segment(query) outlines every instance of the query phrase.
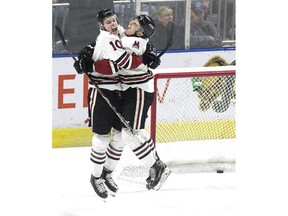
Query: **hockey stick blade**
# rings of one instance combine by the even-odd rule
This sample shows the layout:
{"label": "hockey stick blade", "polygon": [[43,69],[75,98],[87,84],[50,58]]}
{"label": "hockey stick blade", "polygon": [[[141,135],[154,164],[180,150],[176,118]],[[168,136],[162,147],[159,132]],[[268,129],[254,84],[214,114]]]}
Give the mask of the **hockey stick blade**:
{"label": "hockey stick blade", "polygon": [[173,22],[169,22],[167,26],[167,42],[166,46],[157,57],[160,58],[163,54],[167,52],[172,45],[173,41]]}
{"label": "hockey stick blade", "polygon": [[66,43],[64,36],[59,26],[55,25],[55,28],[61,40],[62,44],[65,49],[73,59],[75,61],[77,61],[77,59],[70,50]]}

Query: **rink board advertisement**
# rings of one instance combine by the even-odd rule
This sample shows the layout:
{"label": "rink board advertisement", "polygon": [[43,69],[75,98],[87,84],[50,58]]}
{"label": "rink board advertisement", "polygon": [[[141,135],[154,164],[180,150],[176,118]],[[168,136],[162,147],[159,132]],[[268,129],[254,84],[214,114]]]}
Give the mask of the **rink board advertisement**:
{"label": "rink board advertisement", "polygon": [[[52,66],[53,71],[52,82],[52,125],[53,129],[52,146],[55,147],[82,146],[90,145],[92,134],[85,121],[87,118],[87,104],[88,80],[86,76],[77,74],[77,73],[73,67],[74,60],[69,56],[65,57],[53,57]],[[180,68],[186,68],[187,70],[199,67],[203,67],[212,59],[216,57],[221,59],[228,65],[235,61],[235,50],[221,50],[217,51],[212,51],[167,53],[161,57],[161,65],[154,72],[168,69],[172,71],[176,71]],[[182,94],[181,93],[176,85],[171,85],[169,91],[170,92],[177,92],[177,97],[174,95],[166,98],[170,101],[166,105],[170,107],[179,107],[180,100],[190,94],[191,98],[188,99],[191,100],[196,99],[196,95],[192,93]],[[162,107],[167,111],[165,112],[158,111],[159,115],[156,120],[162,122],[170,118],[169,121],[173,121],[173,115],[171,119],[171,113],[167,112],[168,108]],[[197,119],[199,115],[196,112],[186,113],[187,118]],[[223,115],[223,118],[233,118],[228,110],[227,114]]]}

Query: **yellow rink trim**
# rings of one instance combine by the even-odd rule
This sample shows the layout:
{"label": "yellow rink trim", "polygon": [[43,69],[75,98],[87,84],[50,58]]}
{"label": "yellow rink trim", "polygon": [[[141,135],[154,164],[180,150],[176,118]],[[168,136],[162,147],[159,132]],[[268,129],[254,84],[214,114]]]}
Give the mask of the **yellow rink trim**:
{"label": "yellow rink trim", "polygon": [[52,132],[52,146],[53,148],[72,147],[77,147],[90,146],[93,134],[91,130],[91,128],[61,128],[59,129],[53,129]]}
{"label": "yellow rink trim", "polygon": [[164,142],[183,141],[196,140],[219,139],[223,139],[236,138],[236,120],[214,120],[216,121],[196,122],[191,122],[169,123],[157,123],[156,143]]}
{"label": "yellow rink trim", "polygon": [[[236,120],[214,120],[216,121],[196,122],[167,123],[157,123],[157,129],[156,142],[159,143],[164,142],[183,141],[196,140],[219,139],[223,139],[236,138]],[[73,147],[77,147],[90,146],[93,134],[91,131],[91,128],[63,128],[59,129],[52,129],[52,148]]]}

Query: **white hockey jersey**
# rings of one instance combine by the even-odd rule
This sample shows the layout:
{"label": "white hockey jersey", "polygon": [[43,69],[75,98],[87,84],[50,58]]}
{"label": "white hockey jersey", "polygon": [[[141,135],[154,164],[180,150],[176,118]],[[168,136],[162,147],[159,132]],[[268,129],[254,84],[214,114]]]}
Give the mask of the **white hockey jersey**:
{"label": "white hockey jersey", "polygon": [[[132,55],[125,50],[124,50],[121,42],[119,37],[106,31],[100,30],[100,33],[96,40],[96,47],[95,45],[92,58],[94,61],[94,71],[91,75],[92,81],[98,85],[99,87],[111,90],[122,90],[122,86],[120,84],[120,79],[118,73],[119,68],[130,69],[136,68],[142,63],[142,59],[136,56]],[[104,68],[95,66],[95,62],[99,60],[109,60],[109,72],[108,67]],[[97,71],[101,69],[101,72]]]}
{"label": "white hockey jersey", "polygon": [[[131,87],[133,88],[138,87],[148,92],[154,92],[154,82],[153,78],[154,76],[152,72],[147,66],[142,63],[137,68],[128,70],[124,68],[121,69],[118,73],[120,77],[121,83],[123,90],[125,90]],[[129,53],[134,55],[141,56],[144,54],[149,39],[145,39],[140,37],[130,36],[125,36],[121,38],[121,41],[124,49]]]}

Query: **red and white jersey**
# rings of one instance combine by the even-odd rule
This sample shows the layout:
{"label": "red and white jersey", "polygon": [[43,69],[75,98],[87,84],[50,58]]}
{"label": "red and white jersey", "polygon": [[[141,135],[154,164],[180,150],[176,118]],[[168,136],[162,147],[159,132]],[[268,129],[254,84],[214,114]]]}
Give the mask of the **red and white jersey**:
{"label": "red and white jersey", "polygon": [[[121,83],[123,90],[125,90],[129,88],[129,87],[133,88],[138,87],[148,92],[154,92],[154,82],[153,80],[154,76],[152,72],[146,65],[142,64],[137,67],[138,68],[132,69],[128,69],[122,68],[118,73],[120,77]],[[132,36],[128,36],[126,37],[122,37],[121,40],[124,49],[129,53],[134,55],[141,56],[145,53],[146,47],[149,40],[150,39],[146,39],[139,37]]]}
{"label": "red and white jersey", "polygon": [[[111,90],[121,90],[122,88],[120,84],[120,80],[117,72],[118,72],[119,68],[133,69],[139,66],[142,62],[142,57],[132,55],[125,50],[124,50],[121,42],[119,37],[106,31],[100,30],[100,33],[96,40],[96,47],[95,45],[92,59],[94,60],[94,72],[90,75],[92,75],[92,81],[96,83],[99,87]],[[95,64],[99,60],[110,60],[108,66],[104,67],[100,67]]]}

